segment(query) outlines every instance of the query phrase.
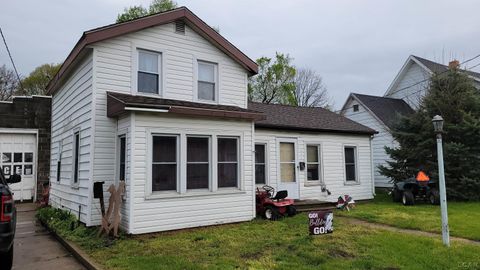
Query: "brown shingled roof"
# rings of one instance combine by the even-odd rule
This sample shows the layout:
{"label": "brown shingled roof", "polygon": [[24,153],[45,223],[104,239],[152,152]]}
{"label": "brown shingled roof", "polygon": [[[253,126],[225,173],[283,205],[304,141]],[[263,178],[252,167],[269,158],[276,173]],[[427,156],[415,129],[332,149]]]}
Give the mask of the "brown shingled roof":
{"label": "brown shingled roof", "polygon": [[266,104],[253,102],[249,102],[248,109],[265,113],[266,119],[255,122],[255,126],[261,128],[267,128],[293,130],[323,132],[345,133],[358,134],[375,134],[376,131],[360,124],[340,115],[323,108],[313,107],[299,107],[275,104]]}
{"label": "brown shingled roof", "polygon": [[259,120],[264,119],[264,114],[260,112],[233,106],[209,104],[176,100],[138,95],[132,95],[113,92],[107,92],[107,117],[116,117],[129,111],[163,111],[166,113],[182,114],[186,115],[210,117],[229,118],[251,120]]}

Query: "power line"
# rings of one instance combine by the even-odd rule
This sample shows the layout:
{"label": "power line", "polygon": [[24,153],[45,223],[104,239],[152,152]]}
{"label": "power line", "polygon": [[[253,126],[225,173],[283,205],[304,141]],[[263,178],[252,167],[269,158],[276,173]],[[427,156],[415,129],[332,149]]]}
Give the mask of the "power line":
{"label": "power line", "polygon": [[16,75],[21,89],[23,93],[24,90],[20,77],[15,64],[8,46],[4,35],[2,30],[0,26],[0,33],[6,48],[7,52],[12,64]]}
{"label": "power line", "polygon": [[[430,78],[426,78],[426,79],[420,81],[406,87],[397,90],[389,94],[391,95],[407,89],[417,85],[419,84],[430,80]],[[422,88],[397,99],[408,99],[412,96],[418,93],[427,89],[427,87]],[[459,64],[461,65],[480,57],[480,54],[479,54]],[[462,71],[471,71],[471,69],[476,68],[474,67],[480,66],[480,62],[472,67],[463,69]],[[345,110],[353,108],[353,105],[349,107],[343,108],[339,110],[335,111],[335,113],[339,113]],[[447,69],[437,74],[440,75],[447,72],[449,70]],[[361,112],[352,114],[350,115],[354,115],[362,113],[363,112]],[[388,97],[386,98],[390,98],[392,97]]]}

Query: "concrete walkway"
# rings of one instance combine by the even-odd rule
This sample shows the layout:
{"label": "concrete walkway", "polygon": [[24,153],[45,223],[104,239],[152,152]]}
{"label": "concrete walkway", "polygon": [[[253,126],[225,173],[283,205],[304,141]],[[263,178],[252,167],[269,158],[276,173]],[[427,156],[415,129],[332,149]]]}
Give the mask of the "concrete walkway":
{"label": "concrete walkway", "polygon": [[36,220],[35,215],[35,205],[30,203],[17,204],[17,222],[14,246],[14,254],[13,269],[33,269],[44,270],[61,269],[70,270],[85,269],[68,251],[64,249],[62,245],[55,240]]}

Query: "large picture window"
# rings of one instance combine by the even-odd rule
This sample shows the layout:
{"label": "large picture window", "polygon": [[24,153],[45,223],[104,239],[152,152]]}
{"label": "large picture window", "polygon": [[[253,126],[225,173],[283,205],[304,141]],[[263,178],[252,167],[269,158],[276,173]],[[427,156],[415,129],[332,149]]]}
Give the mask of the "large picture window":
{"label": "large picture window", "polygon": [[345,146],[344,148],[345,168],[345,173],[346,181],[348,182],[352,182],[357,181],[356,168],[356,147],[352,146]]}
{"label": "large picture window", "polygon": [[218,179],[218,187],[238,187],[238,162],[238,138],[218,138],[218,171],[217,175]]}
{"label": "large picture window", "polygon": [[217,76],[216,74],[217,66],[216,64],[200,61],[198,61],[198,99],[201,100],[216,101],[216,92]]}
{"label": "large picture window", "polygon": [[167,136],[153,135],[153,141],[152,174],[152,191],[177,190],[177,178],[178,166],[177,143],[178,139],[177,136]]}
{"label": "large picture window", "polygon": [[307,145],[307,180],[310,181],[320,181],[321,179],[320,157],[320,147],[317,145]]}
{"label": "large picture window", "polygon": [[258,184],[266,184],[266,152],[265,154],[266,149],[265,144],[256,144],[255,147],[255,183]]}
{"label": "large picture window", "polygon": [[187,189],[205,189],[209,188],[210,172],[210,164],[209,137],[192,137],[188,136],[187,139]]}
{"label": "large picture window", "polygon": [[138,65],[137,88],[137,92],[149,93],[159,94],[160,77],[160,73],[161,67],[160,68],[161,58],[161,54],[149,51],[139,50],[138,53]]}

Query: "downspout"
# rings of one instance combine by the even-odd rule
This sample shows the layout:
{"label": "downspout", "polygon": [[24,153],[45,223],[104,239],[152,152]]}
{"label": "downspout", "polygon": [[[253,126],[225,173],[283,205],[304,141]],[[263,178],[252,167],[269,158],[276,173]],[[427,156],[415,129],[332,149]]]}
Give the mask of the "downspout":
{"label": "downspout", "polygon": [[371,178],[372,192],[373,196],[376,196],[375,191],[375,185],[374,170],[373,153],[372,142],[374,135],[371,135],[369,139],[370,147],[370,154],[371,172]]}

